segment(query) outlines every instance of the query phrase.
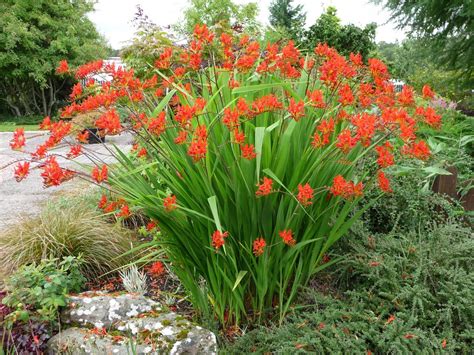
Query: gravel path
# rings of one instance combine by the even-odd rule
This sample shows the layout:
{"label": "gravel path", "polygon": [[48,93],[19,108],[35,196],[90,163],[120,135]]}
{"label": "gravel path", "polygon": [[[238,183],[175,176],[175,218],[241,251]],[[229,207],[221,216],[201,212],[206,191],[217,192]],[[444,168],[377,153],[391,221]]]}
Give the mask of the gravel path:
{"label": "gravel path", "polygon": [[[7,226],[15,222],[20,214],[35,215],[40,211],[41,205],[49,199],[55,194],[61,191],[73,189],[76,185],[74,179],[57,187],[44,188],[42,182],[39,169],[31,169],[28,178],[19,183],[14,179],[13,174],[14,164],[2,169],[2,167],[26,155],[24,153],[13,151],[9,148],[9,143],[12,137],[12,133],[4,133],[0,132],[0,231]],[[112,145],[115,145],[122,150],[130,150],[132,138],[129,134],[124,134],[119,136],[107,137],[106,144],[83,145],[83,149],[92,151],[96,155],[102,160],[106,162],[112,162],[114,159],[108,149],[113,149]],[[27,145],[26,143],[25,151],[31,152],[47,138],[43,132],[25,132]],[[75,162],[66,162],[62,159],[58,158],[59,165],[77,169]],[[69,149],[68,144],[64,144],[54,151],[65,156]],[[75,160],[79,163],[90,163],[90,161],[86,156],[81,156]]]}

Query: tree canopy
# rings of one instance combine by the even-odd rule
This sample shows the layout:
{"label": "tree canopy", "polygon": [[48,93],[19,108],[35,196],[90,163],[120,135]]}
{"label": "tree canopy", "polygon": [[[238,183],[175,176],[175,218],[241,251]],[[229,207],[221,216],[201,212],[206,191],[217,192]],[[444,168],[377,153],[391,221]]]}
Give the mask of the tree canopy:
{"label": "tree canopy", "polygon": [[223,28],[233,28],[252,33],[259,33],[259,25],[257,21],[258,9],[257,3],[251,2],[244,5],[235,4],[232,0],[189,0],[189,6],[184,12],[184,23],[177,26],[179,31],[185,34],[191,34],[197,24],[204,24],[210,27],[215,26],[219,26]]}
{"label": "tree canopy", "polygon": [[308,48],[314,48],[317,43],[326,43],[336,49],[343,54],[347,55],[350,53],[360,53],[365,58],[368,56],[369,52],[375,48],[375,35],[376,27],[375,23],[368,24],[363,29],[352,24],[346,25],[342,25],[340,20],[337,16],[337,8],[329,6],[326,10],[305,33],[305,46]]}
{"label": "tree canopy", "polygon": [[55,68],[60,61],[65,59],[74,65],[106,56],[107,52],[105,41],[98,33],[93,24],[85,15],[93,9],[93,2],[89,0],[59,0],[55,1],[41,0],[1,0],[0,6],[0,72],[2,79],[0,86],[0,96],[16,115],[33,114],[49,115],[58,103],[61,91],[64,87],[65,80],[55,75]]}

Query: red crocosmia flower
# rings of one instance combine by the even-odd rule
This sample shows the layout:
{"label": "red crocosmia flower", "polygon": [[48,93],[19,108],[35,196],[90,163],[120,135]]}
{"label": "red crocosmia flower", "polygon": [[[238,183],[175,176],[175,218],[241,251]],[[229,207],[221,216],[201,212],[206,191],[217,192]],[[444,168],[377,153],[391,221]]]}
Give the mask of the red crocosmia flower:
{"label": "red crocosmia flower", "polygon": [[445,349],[447,344],[447,340],[445,339],[443,339],[441,345],[443,349]]}
{"label": "red crocosmia flower", "polygon": [[401,92],[399,93],[398,97],[398,101],[401,105],[408,106],[413,105],[414,103],[414,92],[413,88],[408,85],[404,85]]}
{"label": "red crocosmia flower", "polygon": [[431,126],[435,128],[440,128],[441,126],[441,115],[437,115],[435,111],[432,107],[427,107],[424,111],[423,115],[426,123]]}
{"label": "red crocosmia flower", "polygon": [[117,215],[117,217],[121,217],[126,218],[130,216],[131,214],[130,210],[128,205],[123,205],[120,210],[120,211]]}
{"label": "red crocosmia flower", "polygon": [[27,162],[20,163],[22,162],[18,163],[14,170],[14,175],[17,182],[19,182],[26,178],[27,177],[29,173],[30,164],[31,163]]}
{"label": "red crocosmia flower", "polygon": [[41,131],[42,130],[47,130],[51,129],[51,120],[49,116],[46,116],[43,120],[39,127]]}
{"label": "red crocosmia flower", "polygon": [[72,171],[67,169],[62,169],[57,162],[55,157],[51,155],[45,163],[41,168],[44,171],[40,174],[43,179],[43,183],[45,187],[56,186],[60,185],[61,183],[66,181],[72,178],[76,173]]}
{"label": "red crocosmia flower", "polygon": [[266,244],[265,240],[262,238],[257,238],[253,243],[253,252],[256,257],[261,256],[264,252],[264,251]]}
{"label": "red crocosmia flower", "polygon": [[147,231],[150,232],[154,230],[157,226],[157,223],[156,222],[152,220],[153,221],[148,222],[146,228]]}
{"label": "red crocosmia flower", "polygon": [[296,240],[294,239],[292,230],[290,229],[288,230],[284,230],[279,232],[279,235],[282,239],[284,243],[290,246],[294,246],[296,244]]}
{"label": "red crocosmia flower", "polygon": [[103,67],[103,60],[97,60],[83,65],[78,68],[77,67],[76,73],[75,75],[77,79],[79,79],[83,78],[92,73],[95,73],[101,71]]}
{"label": "red crocosmia flower", "polygon": [[252,104],[252,110],[254,115],[257,115],[266,112],[276,110],[283,108],[283,105],[274,94],[270,94],[256,99]]}
{"label": "red crocosmia flower", "polygon": [[228,128],[230,130],[239,125],[239,113],[237,110],[233,110],[230,108],[225,108],[224,110],[223,121],[222,121]]}
{"label": "red crocosmia flower", "polygon": [[232,46],[232,42],[233,40],[232,36],[226,33],[222,33],[220,38],[223,46],[226,47],[230,47]]}
{"label": "red crocosmia flower", "polygon": [[374,89],[372,84],[370,83],[361,83],[359,87],[358,98],[359,102],[362,107],[367,107],[371,105],[373,99]]}
{"label": "red crocosmia flower", "polygon": [[259,185],[258,186],[258,190],[256,191],[256,195],[259,196],[265,196],[271,193],[272,191],[273,180],[269,178],[265,177],[263,177],[263,182]]}
{"label": "red crocosmia flower", "polygon": [[63,74],[68,73],[69,69],[69,68],[68,64],[66,60],[61,60],[59,63],[58,67],[56,69],[56,73],[59,74]]}
{"label": "red crocosmia flower", "polygon": [[108,176],[108,170],[107,165],[103,164],[100,170],[98,166],[96,166],[93,168],[91,176],[95,182],[100,183],[107,180]]}
{"label": "red crocosmia flower", "polygon": [[415,335],[410,333],[408,333],[404,335],[404,338],[407,339],[411,339],[415,337]]}
{"label": "red crocosmia flower", "polygon": [[292,98],[291,97],[289,104],[288,110],[291,115],[297,122],[300,118],[305,116],[305,114],[304,101],[301,101],[297,102]]}
{"label": "red crocosmia flower", "polygon": [[120,118],[118,114],[115,109],[111,109],[98,118],[95,122],[95,126],[105,134],[111,135],[115,135],[121,132],[122,128],[120,121]]}
{"label": "red crocosmia flower", "polygon": [[167,69],[170,67],[171,63],[171,59],[173,52],[173,51],[172,47],[166,47],[155,62],[155,66],[159,69]]}
{"label": "red crocosmia flower", "polygon": [[349,129],[345,129],[341,131],[341,132],[338,136],[336,146],[337,147],[343,151],[344,153],[348,153],[357,143],[357,139],[352,137],[351,132]]}
{"label": "red crocosmia flower", "polygon": [[98,203],[98,207],[101,209],[104,209],[106,206],[108,202],[107,196],[106,195],[102,195],[101,198]]}
{"label": "red crocosmia flower", "polygon": [[333,185],[330,189],[330,192],[335,196],[341,196],[346,199],[349,199],[355,196],[363,196],[363,186],[362,182],[355,184],[351,181],[346,181],[343,176],[337,175],[333,181]]}
{"label": "red crocosmia flower", "polygon": [[320,90],[315,90],[313,91],[307,91],[307,96],[309,100],[309,104],[314,107],[319,108],[324,108],[325,106],[325,104],[323,96],[323,92]]}
{"label": "red crocosmia flower", "polygon": [[154,94],[157,97],[162,97],[164,95],[164,91],[163,88],[157,88]]}
{"label": "red crocosmia flower", "polygon": [[82,146],[80,145],[73,145],[75,146],[71,146],[70,150],[67,155],[68,158],[74,158],[78,156],[82,153]]}
{"label": "red crocosmia flower", "polygon": [[377,117],[365,112],[361,114],[354,115],[351,120],[352,124],[357,128],[356,134],[356,138],[361,141],[363,146],[368,147],[375,132]]}
{"label": "red crocosmia flower", "polygon": [[148,153],[146,149],[146,148],[143,147],[138,151],[137,156],[139,158],[146,157]]}
{"label": "red crocosmia flower", "polygon": [[320,135],[316,132],[315,131],[311,144],[314,148],[318,148],[323,146],[328,143],[323,143],[323,140]]}
{"label": "red crocosmia flower", "polygon": [[238,144],[242,144],[243,143],[245,139],[245,135],[244,133],[239,131],[240,130],[236,128],[235,130],[234,128],[233,134],[234,138],[234,142]]}
{"label": "red crocosmia flower", "polygon": [[19,150],[26,145],[26,141],[24,133],[24,128],[18,128],[14,131],[13,136],[13,137],[10,143],[10,145],[11,149],[15,150]]}
{"label": "red crocosmia flower", "polygon": [[430,99],[434,98],[435,94],[434,92],[429,85],[424,85],[422,89],[422,93],[424,98],[426,99]]}
{"label": "red crocosmia flower", "polygon": [[87,143],[89,138],[89,134],[90,134],[88,130],[84,130],[84,131],[78,133],[76,137],[77,140],[82,143]]}
{"label": "red crocosmia flower", "polygon": [[156,118],[152,118],[149,120],[148,131],[152,133],[157,136],[158,136],[165,131],[166,127],[166,114],[163,110]]}
{"label": "red crocosmia flower", "polygon": [[390,186],[390,182],[386,176],[385,175],[383,171],[379,171],[378,174],[378,184],[380,189],[385,192],[389,193],[393,192],[393,191]]}
{"label": "red crocosmia flower", "polygon": [[245,99],[246,98],[239,98],[236,105],[238,111],[241,116],[245,116],[249,115],[250,111],[249,105]]}
{"label": "red crocosmia flower", "polygon": [[229,233],[227,232],[225,232],[223,233],[218,230],[216,230],[212,235],[212,245],[216,250],[216,251],[220,248],[225,244],[225,238],[228,237]]}
{"label": "red crocosmia flower", "polygon": [[151,266],[148,272],[154,276],[158,276],[164,273],[165,269],[163,263],[159,261],[155,261]]}
{"label": "red crocosmia flower", "polygon": [[338,91],[339,96],[339,100],[338,100],[343,106],[350,105],[354,102],[354,97],[351,89],[349,85],[348,84],[344,84]]}
{"label": "red crocosmia flower", "polygon": [[178,134],[178,138],[177,136],[174,141],[176,144],[183,144],[185,143],[187,139],[188,133],[186,130],[180,130]]}
{"label": "red crocosmia flower", "polygon": [[413,157],[422,160],[426,160],[430,157],[431,153],[429,148],[425,141],[420,140],[420,141],[412,143],[413,144],[403,146],[402,149],[402,153],[411,157]]}
{"label": "red crocosmia flower", "polygon": [[231,88],[231,89],[240,87],[240,83],[237,81],[233,79],[230,79],[228,83],[229,88]]}
{"label": "red crocosmia flower", "polygon": [[356,66],[359,67],[363,65],[362,55],[360,53],[354,54],[355,53],[350,53],[349,57],[351,62]]}
{"label": "red crocosmia flower", "polygon": [[386,145],[374,147],[378,155],[377,163],[381,168],[385,168],[394,165],[394,157],[392,153],[391,152],[392,147],[388,141],[384,144]]}
{"label": "red crocosmia flower", "polygon": [[298,188],[299,192],[298,193],[297,198],[300,203],[304,206],[307,206],[312,204],[311,200],[313,197],[314,191],[310,186],[307,182],[305,185],[298,184]]}
{"label": "red crocosmia flower", "polygon": [[208,43],[212,42],[214,35],[215,34],[211,33],[205,24],[199,25],[201,24],[197,24],[194,29],[194,30],[193,34],[196,39],[203,42]]}
{"label": "red crocosmia flower", "polygon": [[254,149],[254,145],[251,144],[241,145],[242,157],[249,160],[256,158],[256,154]]}
{"label": "red crocosmia flower", "polygon": [[175,195],[171,195],[163,199],[163,205],[166,211],[169,212],[170,212],[177,208],[176,204],[176,200],[177,200]]}
{"label": "red crocosmia flower", "polygon": [[69,97],[70,97],[71,100],[73,100],[79,97],[83,92],[83,88],[81,82],[79,82],[73,86],[72,91]]}

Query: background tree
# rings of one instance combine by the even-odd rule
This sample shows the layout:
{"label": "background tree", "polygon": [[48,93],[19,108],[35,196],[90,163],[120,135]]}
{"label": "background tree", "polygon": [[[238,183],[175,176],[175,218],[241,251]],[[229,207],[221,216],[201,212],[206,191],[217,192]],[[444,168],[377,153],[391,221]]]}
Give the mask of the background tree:
{"label": "background tree", "polygon": [[311,49],[315,47],[317,43],[326,43],[336,49],[343,54],[347,55],[352,52],[359,53],[365,58],[375,47],[375,39],[376,23],[367,24],[363,29],[351,24],[347,25],[342,25],[340,20],[337,16],[337,8],[330,6],[325,11],[305,33],[305,47]]}
{"label": "background tree", "polygon": [[55,1],[43,0],[1,0],[0,5],[0,71],[0,98],[16,116],[34,114],[51,115],[61,99],[67,96],[68,88],[72,83],[71,78],[62,78],[55,75],[55,69],[60,60],[67,59],[73,66],[98,58],[104,58],[108,51],[104,40],[98,33],[93,24],[85,15],[93,9],[93,2],[89,0],[59,0]]}
{"label": "background tree", "polygon": [[301,5],[293,6],[293,0],[274,0],[270,5],[269,9],[270,15],[269,19],[270,25],[274,27],[276,31],[282,30],[287,33],[289,37],[299,44],[302,40],[306,18],[306,14],[303,10],[303,6]]}
{"label": "background tree", "polygon": [[260,33],[259,24],[257,20],[258,10],[258,5],[253,2],[248,3],[244,5],[235,4],[232,0],[189,0],[189,6],[184,12],[184,23],[176,26],[177,31],[183,34],[188,34],[192,33],[196,24],[206,24],[208,27],[219,26],[225,29],[232,28],[255,34]]}
{"label": "background tree", "polygon": [[463,79],[470,88],[474,82],[473,72],[474,44],[474,5],[472,0],[433,0],[429,1],[415,0],[371,0],[376,3],[383,3],[392,13],[392,19],[398,22],[398,27],[409,30],[412,36],[429,40],[438,61],[449,69],[460,70]]}

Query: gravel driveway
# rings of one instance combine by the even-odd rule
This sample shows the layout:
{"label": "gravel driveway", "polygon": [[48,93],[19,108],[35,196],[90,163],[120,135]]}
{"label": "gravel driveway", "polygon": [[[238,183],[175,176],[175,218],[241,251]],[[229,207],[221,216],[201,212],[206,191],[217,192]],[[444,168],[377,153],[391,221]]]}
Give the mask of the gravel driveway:
{"label": "gravel driveway", "polygon": [[[19,183],[14,179],[13,174],[14,164],[2,169],[5,165],[18,159],[25,155],[19,152],[13,151],[9,148],[9,143],[12,137],[12,133],[6,133],[0,132],[0,231],[10,224],[14,223],[20,214],[25,214],[34,215],[38,213],[42,204],[49,199],[56,193],[68,189],[72,189],[75,185],[74,180],[65,183],[57,187],[44,188],[42,182],[39,169],[31,169],[28,178]],[[119,136],[107,137],[106,144],[83,145],[83,149],[89,150],[106,162],[112,162],[114,159],[108,149],[113,149],[112,145],[114,144],[122,150],[129,150],[131,146],[132,138],[130,134],[124,134]],[[25,132],[26,142],[25,151],[31,152],[48,137],[42,132]],[[58,158],[59,165],[78,169],[74,162],[66,162],[62,159]],[[64,144],[55,151],[65,156],[69,149],[68,145]],[[91,163],[87,157],[81,156],[75,160],[80,163]]]}

